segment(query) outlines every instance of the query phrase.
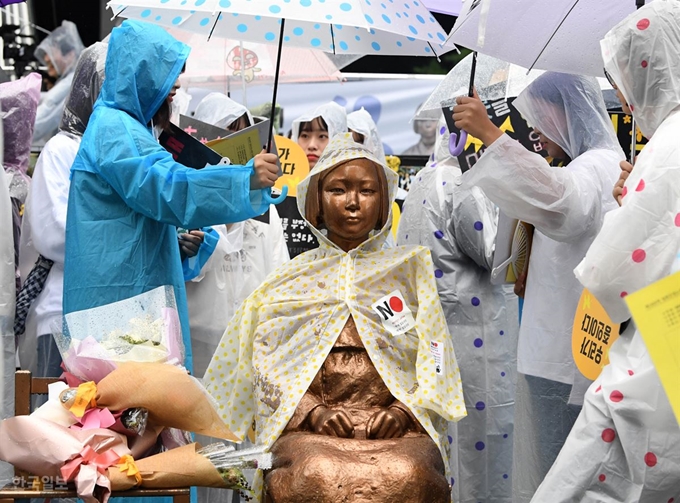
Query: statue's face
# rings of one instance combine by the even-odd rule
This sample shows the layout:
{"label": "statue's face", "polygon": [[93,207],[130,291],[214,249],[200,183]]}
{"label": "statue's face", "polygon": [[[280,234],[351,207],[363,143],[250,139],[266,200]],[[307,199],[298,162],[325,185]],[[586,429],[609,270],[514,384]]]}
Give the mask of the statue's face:
{"label": "statue's face", "polygon": [[381,213],[380,185],[376,166],[370,161],[361,159],[348,162],[332,170],[323,181],[320,193],[321,203],[321,214],[328,233],[327,238],[345,251],[355,248],[368,239],[370,233],[376,226]]}

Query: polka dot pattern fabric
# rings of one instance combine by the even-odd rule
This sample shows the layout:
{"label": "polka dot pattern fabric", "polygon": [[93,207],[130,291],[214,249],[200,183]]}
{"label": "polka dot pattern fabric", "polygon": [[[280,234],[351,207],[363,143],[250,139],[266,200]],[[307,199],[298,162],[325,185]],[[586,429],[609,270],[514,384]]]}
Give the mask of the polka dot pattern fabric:
{"label": "polka dot pattern fabric", "polygon": [[512,471],[518,329],[517,298],[509,285],[491,285],[490,278],[498,215],[498,210],[479,189],[463,185],[457,160],[448,153],[449,134],[442,117],[438,131],[434,157],[412,183],[403,207],[397,238],[398,245],[422,245],[431,249],[439,295],[459,363],[468,417],[449,425],[448,441],[451,445],[450,467],[453,501],[471,503],[481,502],[512,503]]}
{"label": "polka dot pattern fabric", "polygon": [[[329,353],[346,322],[352,316],[370,358],[392,394],[409,407],[438,446],[444,459],[448,459],[447,421],[455,421],[465,416],[466,412],[457,361],[437,292],[433,265],[429,250],[418,246],[381,249],[390,230],[391,216],[386,226],[353,251],[344,252],[331,243],[321,232],[312,228],[321,243],[319,248],[300,255],[272,273],[235,314],[220,343],[203,381],[217,403],[222,419],[238,437],[244,437],[254,421],[257,441],[268,447],[275,442],[292,416],[300,400]],[[398,176],[362,146],[353,142],[349,133],[333,138],[312,172],[298,187],[298,202],[303,214],[310,177],[349,159],[360,157],[370,159],[383,169],[389,184],[390,200],[395,198]],[[402,335],[391,335],[370,305],[396,290],[400,292],[415,318],[415,327]],[[439,374],[430,346],[433,341],[441,344],[443,361]]]}
{"label": "polka dot pattern fabric", "polygon": [[369,54],[434,56],[454,49],[452,42],[445,45],[446,33],[420,0],[189,0],[126,0],[110,2],[114,12],[124,17],[147,21],[169,27],[176,27],[213,37],[235,38],[258,43],[278,43],[281,19],[285,19],[284,43],[291,46],[309,47],[340,54]]}
{"label": "polka dot pattern fabric", "polygon": [[[676,224],[680,209],[680,114],[674,101],[678,91],[663,84],[680,79],[680,69],[676,63],[679,51],[680,6],[677,1],[655,0],[633,14],[609,32],[601,45],[607,70],[634,100],[636,113],[648,120],[644,123],[654,134],[639,156],[626,185],[628,190],[620,208],[608,214],[602,228],[583,261],[575,270],[578,280],[597,297],[614,321],[619,322],[630,317],[624,297],[680,270],[680,227]],[[583,410],[552,469],[534,497],[535,501],[605,501],[653,503],[679,501],[680,494],[680,428],[641,335],[632,326],[613,345],[610,351],[610,363],[586,393]],[[650,64],[645,70],[640,64],[640,59],[648,59]],[[639,75],[641,71],[651,72],[648,79]]]}

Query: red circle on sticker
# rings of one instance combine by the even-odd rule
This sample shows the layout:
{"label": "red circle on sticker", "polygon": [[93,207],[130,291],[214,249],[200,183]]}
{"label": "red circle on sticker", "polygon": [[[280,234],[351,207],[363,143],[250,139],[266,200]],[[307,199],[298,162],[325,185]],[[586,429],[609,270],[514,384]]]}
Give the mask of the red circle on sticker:
{"label": "red circle on sticker", "polygon": [[606,475],[604,474],[600,474],[598,478],[600,482],[605,482],[606,478]]}
{"label": "red circle on sticker", "polygon": [[397,312],[398,313],[402,312],[403,308],[403,303],[398,297],[394,296],[389,299],[389,304],[393,311]]}

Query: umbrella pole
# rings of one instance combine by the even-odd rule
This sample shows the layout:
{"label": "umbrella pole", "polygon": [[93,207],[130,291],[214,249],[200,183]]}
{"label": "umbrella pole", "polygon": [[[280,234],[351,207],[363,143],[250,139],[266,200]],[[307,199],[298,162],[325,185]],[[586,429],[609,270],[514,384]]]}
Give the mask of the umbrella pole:
{"label": "umbrella pole", "polygon": [[285,26],[285,18],[282,18],[278,44],[278,48],[276,65],[273,94],[271,106],[270,121],[270,128],[268,141],[265,147],[269,152],[272,144],[272,138],[275,126],[276,106],[279,76],[282,48]]}
{"label": "umbrella pole", "polygon": [[474,94],[474,85],[476,70],[478,52],[474,50],[472,58],[471,70],[470,81],[469,92],[468,96],[473,98]]}
{"label": "umbrella pole", "polygon": [[637,147],[637,126],[634,117],[632,117],[631,126],[631,134],[632,138],[631,142],[630,163],[633,164],[635,163],[635,159]]}

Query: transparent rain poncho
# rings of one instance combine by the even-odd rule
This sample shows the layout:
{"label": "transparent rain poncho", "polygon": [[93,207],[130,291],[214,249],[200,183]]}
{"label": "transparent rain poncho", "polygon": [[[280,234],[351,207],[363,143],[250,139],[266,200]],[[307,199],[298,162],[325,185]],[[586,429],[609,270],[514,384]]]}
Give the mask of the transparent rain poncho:
{"label": "transparent rain poncho", "polygon": [[384,148],[378,132],[377,126],[369,113],[362,106],[362,108],[347,115],[347,128],[364,136],[364,143],[374,154],[379,159],[383,159],[385,156]]}
{"label": "transparent rain poncho", "polygon": [[245,114],[247,116],[250,126],[254,125],[253,117],[246,107],[238,103],[221,93],[214,92],[209,94],[203,98],[196,108],[194,118],[201,121],[228,130],[228,126]]}
{"label": "transparent rain poncho", "polygon": [[24,203],[28,190],[28,177],[26,173],[29,164],[31,140],[33,134],[35,118],[40,96],[41,76],[36,73],[32,73],[18,80],[0,84],[0,114],[3,123],[4,147],[3,167],[9,178],[10,195]]}
{"label": "transparent rain poncho", "polygon": [[74,71],[73,85],[61,121],[60,132],[47,142],[41,152],[33,172],[29,196],[25,204],[20,254],[20,268],[24,278],[28,275],[40,254],[53,262],[40,296],[35,299],[28,314],[25,335],[19,339],[19,351],[22,368],[30,370],[39,377],[49,373],[60,373],[60,369],[39,368],[37,347],[39,336],[46,336],[51,339],[52,323],[62,315],[66,217],[70,175],[70,171],[104,77],[104,64],[106,56],[106,46],[98,42],[83,51]]}
{"label": "transparent rain poncho", "polygon": [[[298,207],[304,215],[311,181],[317,182],[317,175],[345,161],[361,158],[371,160],[384,171],[389,191],[388,201],[383,201],[384,226],[358,247],[346,253],[328,240],[320,230],[308,223],[320,242],[319,248],[302,254],[275,270],[243,304],[230,323],[204,379],[207,389],[216,400],[225,423],[238,437],[243,438],[255,420],[257,442],[269,447],[279,438],[351,315],[368,354],[392,395],[410,409],[440,449],[443,459],[448,459],[447,421],[458,420],[466,415],[456,357],[437,293],[433,265],[429,250],[419,246],[382,249],[392,222],[390,209],[397,190],[397,175],[364,146],[354,143],[350,132],[333,138],[313,170],[298,186]],[[390,335],[371,305],[397,289],[401,293],[415,319],[415,328],[401,335]],[[443,344],[443,366],[439,375],[429,346],[435,342]]]}
{"label": "transparent rain poncho", "polygon": [[58,74],[58,79],[54,87],[47,92],[42,99],[37,112],[33,142],[34,146],[41,146],[57,132],[66,100],[69,94],[73,75],[73,70],[84,47],[80,38],[75,24],[69,21],[63,21],[61,26],[57,28],[40,43],[34,54],[41,63],[45,64],[45,57],[48,56]]}
{"label": "transparent rain poncho", "polygon": [[449,132],[442,118],[439,123],[434,158],[415,177],[403,206],[397,239],[399,245],[419,244],[431,250],[439,295],[459,363],[468,418],[449,425],[451,448],[450,468],[453,481],[453,501],[463,503],[482,501],[512,503],[512,482],[513,434],[518,325],[517,299],[510,285],[492,285],[490,279],[498,217],[498,211],[478,187],[461,186],[461,172],[457,160],[449,152]]}
{"label": "transparent rain poncho", "polygon": [[50,60],[58,74],[59,78],[69,73],[75,68],[78,58],[84,47],[75,24],[70,21],[63,21],[61,25],[55,29],[39,44],[33,55],[44,65],[46,64],[45,56],[49,57]]}
{"label": "transparent rain poncho", "polygon": [[519,503],[528,501],[550,468],[569,432],[577,413],[569,404],[580,405],[589,382],[578,372],[572,355],[571,338],[574,317],[583,286],[574,278],[573,269],[583,257],[600,229],[605,214],[617,206],[610,193],[620,174],[619,162],[624,157],[617,141],[598,86],[593,78],[548,72],[538,78],[513,102],[530,123],[559,145],[571,159],[563,168],[549,166],[545,159],[504,135],[490,145],[472,169],[463,175],[464,183],[479,186],[506,216],[532,224],[535,228],[529,262],[518,348],[518,384],[516,393],[513,480],[513,501]]}
{"label": "transparent rain poncho", "polygon": [[97,99],[105,77],[105,63],[108,44],[100,41],[87,48],[82,52],[75,69],[70,93],[66,103],[59,127],[61,131],[82,137]]}
{"label": "transparent rain poncho", "polygon": [[[655,0],[630,16],[610,31],[601,44],[606,68],[632,106],[634,115],[643,132],[653,135],[641,153],[625,185],[621,208],[608,214],[599,234],[575,272],[579,281],[595,295],[615,322],[622,322],[630,316],[623,297],[680,270],[680,93],[680,3],[673,0]],[[610,363],[587,392],[583,410],[555,464],[534,498],[535,502],[596,502],[652,503],[678,500],[680,493],[680,454],[676,447],[680,442],[680,429],[641,335],[631,327],[613,345],[609,353]]]}
{"label": "transparent rain poncho", "polygon": [[304,122],[309,122],[318,117],[322,117],[326,123],[328,128],[328,135],[330,139],[336,135],[347,131],[347,115],[344,108],[334,102],[329,102],[318,107],[314,110],[306,113],[294,120],[292,124],[292,134],[291,139],[297,143],[300,131],[300,124]]}
{"label": "transparent rain poncho", "polygon": [[539,77],[523,92],[516,99],[513,104],[529,123],[559,145],[572,160],[589,150],[598,149],[621,150],[606,110],[599,85],[596,79],[581,76],[549,72]]}

